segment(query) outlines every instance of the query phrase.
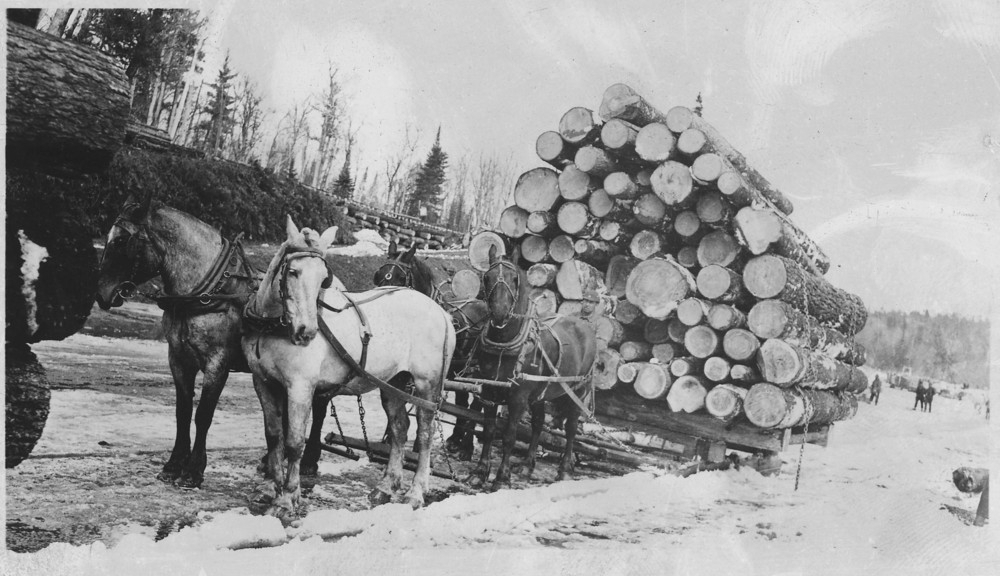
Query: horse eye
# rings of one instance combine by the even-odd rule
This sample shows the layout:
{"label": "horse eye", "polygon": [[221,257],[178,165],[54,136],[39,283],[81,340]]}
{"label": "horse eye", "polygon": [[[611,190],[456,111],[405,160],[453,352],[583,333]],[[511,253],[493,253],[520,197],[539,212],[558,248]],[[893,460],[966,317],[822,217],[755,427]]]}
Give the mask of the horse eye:
{"label": "horse eye", "polygon": [[300,270],[292,268],[293,269],[289,269],[289,275],[294,277],[298,277],[300,274]]}

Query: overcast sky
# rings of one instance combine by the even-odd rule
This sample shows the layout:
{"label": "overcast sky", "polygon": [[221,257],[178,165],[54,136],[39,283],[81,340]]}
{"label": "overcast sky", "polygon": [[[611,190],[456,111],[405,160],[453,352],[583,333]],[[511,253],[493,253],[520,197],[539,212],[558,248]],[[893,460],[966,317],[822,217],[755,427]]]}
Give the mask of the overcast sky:
{"label": "overcast sky", "polygon": [[576,104],[596,109],[605,88],[616,81],[630,84],[663,110],[678,104],[692,106],[699,91],[705,100],[704,116],[796,204],[793,219],[824,247],[835,265],[827,276],[834,284],[859,294],[872,307],[985,316],[1000,309],[996,302],[1000,163],[1000,3],[995,0],[878,1],[838,0],[809,2],[767,1],[654,0],[642,2],[575,1],[319,2],[229,1],[213,8],[220,50],[230,50],[233,67],[255,79],[276,111],[321,90],[329,61],[340,68],[352,118],[361,124],[362,162],[376,166],[397,147],[407,124],[422,130],[424,155],[439,123],[442,127],[442,146],[454,158],[482,153],[512,154],[519,172],[537,166],[533,143],[540,132],[554,128],[563,112]]}

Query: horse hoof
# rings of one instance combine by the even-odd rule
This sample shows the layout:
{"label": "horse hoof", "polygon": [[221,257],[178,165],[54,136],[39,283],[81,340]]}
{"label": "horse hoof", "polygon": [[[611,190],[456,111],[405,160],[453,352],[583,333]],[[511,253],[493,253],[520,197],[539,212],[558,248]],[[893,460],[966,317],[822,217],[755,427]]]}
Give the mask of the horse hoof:
{"label": "horse hoof", "polygon": [[368,498],[370,503],[372,507],[376,507],[387,503],[391,501],[391,495],[386,493],[378,488],[375,488],[369,493]]}
{"label": "horse hoof", "polygon": [[407,496],[404,501],[411,506],[413,510],[417,510],[423,507],[424,503],[423,499],[418,498],[410,496]]}
{"label": "horse hoof", "polygon": [[264,483],[254,488],[254,489],[248,497],[249,504],[260,506],[266,505],[272,503],[276,496],[276,491],[272,483]]}
{"label": "horse hoof", "polygon": [[318,463],[315,464],[311,463],[309,464],[300,464],[300,476],[305,477],[316,477],[319,475],[318,468]]}
{"label": "horse hoof", "polygon": [[193,473],[184,473],[174,481],[174,485],[183,489],[195,489],[199,488],[203,482],[203,474]]}
{"label": "horse hoof", "polygon": [[473,450],[461,450],[458,455],[458,460],[466,462],[471,461],[473,456]]}
{"label": "horse hoof", "polygon": [[164,468],[160,473],[158,473],[156,477],[159,481],[170,484],[174,483],[181,475],[181,470],[168,469]]}
{"label": "horse hoof", "polygon": [[290,509],[281,505],[273,505],[266,511],[266,515],[277,518],[285,524],[294,518],[294,512]]}

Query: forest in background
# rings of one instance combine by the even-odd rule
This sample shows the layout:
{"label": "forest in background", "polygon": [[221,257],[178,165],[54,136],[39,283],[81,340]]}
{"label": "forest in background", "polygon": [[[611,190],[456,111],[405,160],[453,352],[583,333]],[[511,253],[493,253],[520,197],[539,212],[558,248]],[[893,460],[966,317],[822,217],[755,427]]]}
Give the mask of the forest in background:
{"label": "forest in background", "polygon": [[990,328],[988,320],[976,320],[954,315],[932,315],[926,312],[874,311],[869,316],[866,326],[856,337],[868,350],[868,366],[894,372],[903,372],[908,366],[915,376],[936,379],[985,389],[989,384],[989,358]]}

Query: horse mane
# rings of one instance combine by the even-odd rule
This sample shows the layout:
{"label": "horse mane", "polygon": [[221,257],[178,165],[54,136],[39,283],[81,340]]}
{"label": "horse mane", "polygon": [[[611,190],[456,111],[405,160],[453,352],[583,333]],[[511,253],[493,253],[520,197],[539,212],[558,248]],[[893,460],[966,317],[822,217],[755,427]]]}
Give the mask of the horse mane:
{"label": "horse mane", "polygon": [[434,275],[431,268],[425,259],[414,256],[411,261],[410,265],[412,266],[413,274],[413,280],[414,288],[423,293],[430,295],[434,288]]}

